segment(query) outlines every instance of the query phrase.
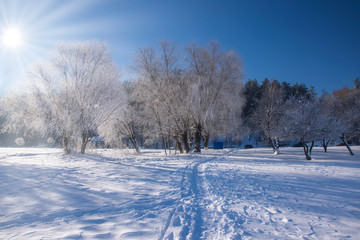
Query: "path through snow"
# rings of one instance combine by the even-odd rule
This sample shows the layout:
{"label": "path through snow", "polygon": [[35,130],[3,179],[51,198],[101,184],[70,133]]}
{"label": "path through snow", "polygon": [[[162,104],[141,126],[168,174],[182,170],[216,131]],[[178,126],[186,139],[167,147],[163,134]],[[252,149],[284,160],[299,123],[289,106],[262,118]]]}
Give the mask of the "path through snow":
{"label": "path through snow", "polygon": [[[225,154],[208,153],[203,155],[185,168],[181,186],[181,199],[170,215],[168,221],[160,239],[204,239],[262,239],[266,238],[275,239],[344,239],[359,236],[360,198],[359,189],[359,162],[348,162],[347,160],[326,162],[325,158],[306,163],[298,157],[289,154],[273,157],[258,150],[254,150],[252,157],[242,156],[238,150]],[[284,160],[296,158],[290,162]],[[195,155],[194,160],[199,156]]]}

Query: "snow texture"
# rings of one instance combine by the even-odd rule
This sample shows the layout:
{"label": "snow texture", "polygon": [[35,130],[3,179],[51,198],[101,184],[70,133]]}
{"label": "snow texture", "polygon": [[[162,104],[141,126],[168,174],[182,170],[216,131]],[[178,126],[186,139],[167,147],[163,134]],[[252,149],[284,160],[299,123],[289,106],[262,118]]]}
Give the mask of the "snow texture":
{"label": "snow texture", "polygon": [[354,147],[355,156],[350,156],[345,147],[331,147],[326,155],[319,147],[314,149],[312,161],[304,160],[302,148],[284,148],[281,155],[273,155],[271,149],[225,150],[208,150],[200,154],[164,156],[162,152],[153,150],[135,154],[127,150],[94,150],[87,155],[63,155],[61,150],[36,148],[0,149],[0,239],[359,239],[360,233],[360,147]]}

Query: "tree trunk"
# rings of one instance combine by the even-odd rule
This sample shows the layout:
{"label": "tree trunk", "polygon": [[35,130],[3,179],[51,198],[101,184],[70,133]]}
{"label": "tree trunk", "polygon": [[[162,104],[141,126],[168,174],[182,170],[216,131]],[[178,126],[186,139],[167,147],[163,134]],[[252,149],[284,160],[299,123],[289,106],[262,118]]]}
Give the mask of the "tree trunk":
{"label": "tree trunk", "polygon": [[[172,139],[170,131],[168,131],[168,136],[167,137],[168,143],[169,155],[171,155],[171,151]],[[176,142],[175,143],[176,145]]]}
{"label": "tree trunk", "polygon": [[185,152],[188,153],[190,152],[190,148],[188,140],[188,132],[186,131],[184,131],[182,135],[182,139],[184,146]]}
{"label": "tree trunk", "polygon": [[273,150],[274,154],[279,154],[279,144],[278,139],[275,139],[275,144],[271,138],[268,139],[268,140]]}
{"label": "tree trunk", "polygon": [[141,152],[140,151],[139,147],[138,146],[137,141],[135,136],[132,136],[129,138],[133,146],[137,153]]}
{"label": "tree trunk", "polygon": [[208,147],[210,136],[208,133],[205,133],[202,135],[204,144],[204,149],[208,149]]}
{"label": "tree trunk", "polygon": [[276,152],[274,153],[279,154],[280,152],[280,147],[279,140],[276,136],[275,140],[275,144]]}
{"label": "tree trunk", "polygon": [[202,128],[201,123],[197,123],[195,127],[196,132],[195,130],[194,142],[195,140],[194,152],[199,152],[200,154],[201,150],[201,142]]}
{"label": "tree trunk", "polygon": [[314,141],[311,141],[311,145],[309,150],[310,156],[312,154],[312,150],[314,146]]}
{"label": "tree trunk", "polygon": [[354,154],[349,145],[345,137],[345,134],[342,134],[342,136],[340,138],[343,142],[347,148],[350,154],[350,155],[354,156]]}
{"label": "tree trunk", "polygon": [[157,122],[159,127],[162,143],[162,147],[164,150],[166,156],[167,154],[166,145],[166,141],[164,131],[163,133],[162,125],[160,119],[157,115],[156,113],[157,118]]}
{"label": "tree trunk", "polygon": [[67,136],[63,136],[63,143],[64,153],[66,154],[70,154],[71,152],[71,150],[69,146],[69,138]]}
{"label": "tree trunk", "polygon": [[[174,136],[174,140],[176,145],[176,149],[178,149],[180,153],[183,153],[184,152],[179,138],[177,135],[175,138]],[[176,151],[175,152],[176,154]]]}
{"label": "tree trunk", "polygon": [[171,140],[169,136],[167,139],[167,146],[169,151],[169,155],[171,155]]}
{"label": "tree trunk", "polygon": [[167,149],[165,148],[167,148],[166,144],[167,146],[166,141],[166,140],[164,136],[162,136],[162,147],[165,153],[166,156],[167,154]]}
{"label": "tree trunk", "polygon": [[324,152],[327,153],[328,143],[329,145],[330,140],[327,140],[327,142],[324,138],[322,141],[322,145],[324,149]]}
{"label": "tree trunk", "polygon": [[275,147],[271,138],[268,138],[269,144],[270,144],[272,148],[274,153],[275,153]]}
{"label": "tree trunk", "polygon": [[86,147],[88,142],[89,142],[87,133],[85,131],[84,133],[83,131],[82,136],[81,150],[80,152],[81,154],[85,154]]}
{"label": "tree trunk", "polygon": [[304,140],[301,140],[302,145],[304,150],[304,154],[305,154],[307,160],[311,160],[312,159],[310,154],[309,153],[309,148]]}

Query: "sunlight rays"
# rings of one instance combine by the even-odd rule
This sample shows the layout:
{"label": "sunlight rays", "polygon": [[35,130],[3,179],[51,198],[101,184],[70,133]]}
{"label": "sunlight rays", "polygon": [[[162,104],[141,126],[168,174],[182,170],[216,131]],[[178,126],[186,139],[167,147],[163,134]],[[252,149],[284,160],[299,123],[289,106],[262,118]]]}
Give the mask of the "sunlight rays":
{"label": "sunlight rays", "polygon": [[37,2],[39,1],[4,0],[0,2],[0,94],[7,87],[26,78],[27,72],[31,66],[45,56],[55,47],[56,43],[61,41],[78,40],[85,39],[94,34],[88,34],[97,31],[101,31],[101,25],[94,26],[97,19],[90,15],[85,17],[79,18],[80,13],[86,12],[86,9],[93,8],[96,4],[100,4],[100,0],[80,1],[57,1],[53,0]]}

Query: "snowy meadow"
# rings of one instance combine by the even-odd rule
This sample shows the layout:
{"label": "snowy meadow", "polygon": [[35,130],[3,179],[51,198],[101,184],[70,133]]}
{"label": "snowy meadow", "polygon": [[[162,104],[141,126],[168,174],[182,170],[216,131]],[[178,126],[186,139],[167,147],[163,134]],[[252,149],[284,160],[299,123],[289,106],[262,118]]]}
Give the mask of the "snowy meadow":
{"label": "snowy meadow", "polygon": [[136,154],[129,150],[91,150],[88,155],[78,154],[64,155],[60,149],[40,148],[0,148],[0,239],[359,239],[360,235],[360,146],[352,148],[356,156],[350,156],[345,147],[330,147],[327,154],[320,148],[313,149],[313,161],[304,160],[302,148],[283,148],[280,155],[273,155],[271,149],[264,148],[243,150],[234,149],[216,150],[207,150],[200,154],[182,154],[167,156],[161,151],[151,150]]}

